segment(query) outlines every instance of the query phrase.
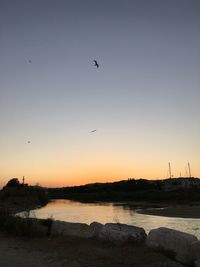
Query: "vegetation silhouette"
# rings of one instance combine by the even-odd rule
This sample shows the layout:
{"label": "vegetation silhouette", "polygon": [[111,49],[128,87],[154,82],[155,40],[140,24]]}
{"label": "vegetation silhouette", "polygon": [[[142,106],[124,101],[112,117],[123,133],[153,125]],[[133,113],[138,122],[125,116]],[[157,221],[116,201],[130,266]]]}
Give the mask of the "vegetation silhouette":
{"label": "vegetation silhouette", "polygon": [[[45,190],[38,186],[29,186],[28,184],[20,183],[18,178],[12,178],[3,188],[0,192],[0,230],[8,233],[13,235],[22,236],[32,237],[33,236],[50,235],[51,227],[52,223],[52,219],[39,220],[35,218],[31,218],[29,210],[45,204],[49,201]],[[23,218],[15,215],[16,213],[24,210],[28,210],[24,214]]]}
{"label": "vegetation silhouette", "polygon": [[185,203],[193,201],[200,201],[200,179],[196,178],[176,178],[172,179],[158,180],[135,179],[131,179],[110,183],[97,183],[78,186],[58,188],[49,188],[48,193],[50,198],[63,198],[75,200],[86,201],[140,201],[163,202],[178,202]]}

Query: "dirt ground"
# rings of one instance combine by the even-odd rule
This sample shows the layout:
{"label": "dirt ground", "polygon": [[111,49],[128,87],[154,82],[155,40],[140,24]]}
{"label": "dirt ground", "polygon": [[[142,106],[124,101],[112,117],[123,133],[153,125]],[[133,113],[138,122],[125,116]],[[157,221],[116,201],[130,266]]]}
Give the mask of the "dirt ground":
{"label": "dirt ground", "polygon": [[0,233],[0,266],[3,267],[75,267],[180,267],[181,265],[171,260],[165,256],[157,252],[153,252],[143,245],[141,246],[134,246],[130,244],[118,247],[110,244],[106,244],[96,240],[89,240],[74,238],[66,238],[55,237],[50,239],[48,238],[37,238],[29,239],[9,236],[3,233]]}

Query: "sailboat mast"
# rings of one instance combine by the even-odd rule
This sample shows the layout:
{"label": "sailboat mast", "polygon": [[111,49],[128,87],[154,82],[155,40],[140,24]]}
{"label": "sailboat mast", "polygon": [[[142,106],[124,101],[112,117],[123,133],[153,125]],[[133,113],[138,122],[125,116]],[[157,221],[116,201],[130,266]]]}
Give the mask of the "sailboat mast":
{"label": "sailboat mast", "polygon": [[168,163],[169,169],[169,177],[172,178],[171,170],[171,166],[170,162]]}
{"label": "sailboat mast", "polygon": [[190,163],[188,161],[188,166],[189,178],[191,178],[191,172]]}

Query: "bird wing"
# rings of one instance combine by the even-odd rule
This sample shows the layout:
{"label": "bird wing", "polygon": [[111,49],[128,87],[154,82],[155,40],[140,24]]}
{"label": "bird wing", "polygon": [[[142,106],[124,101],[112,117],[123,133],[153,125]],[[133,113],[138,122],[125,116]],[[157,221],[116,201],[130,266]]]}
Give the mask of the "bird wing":
{"label": "bird wing", "polygon": [[99,64],[98,64],[97,60],[93,60],[95,64],[93,65],[96,66],[98,68],[99,68]]}

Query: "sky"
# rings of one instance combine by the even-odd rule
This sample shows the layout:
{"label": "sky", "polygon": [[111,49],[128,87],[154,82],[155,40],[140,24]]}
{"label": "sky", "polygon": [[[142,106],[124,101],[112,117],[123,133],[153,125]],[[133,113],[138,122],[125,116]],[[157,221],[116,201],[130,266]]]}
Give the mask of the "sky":
{"label": "sky", "polygon": [[[55,187],[119,180],[131,178],[160,179],[169,177],[168,162],[171,162],[173,177],[188,176],[187,163],[190,161],[192,176],[200,177],[200,42],[200,0],[194,0],[23,0],[0,0],[0,186],[5,184],[10,178],[17,177],[21,180],[25,175],[25,181],[30,184],[38,183],[43,186]],[[94,59],[98,61],[99,69],[94,66]]]}

